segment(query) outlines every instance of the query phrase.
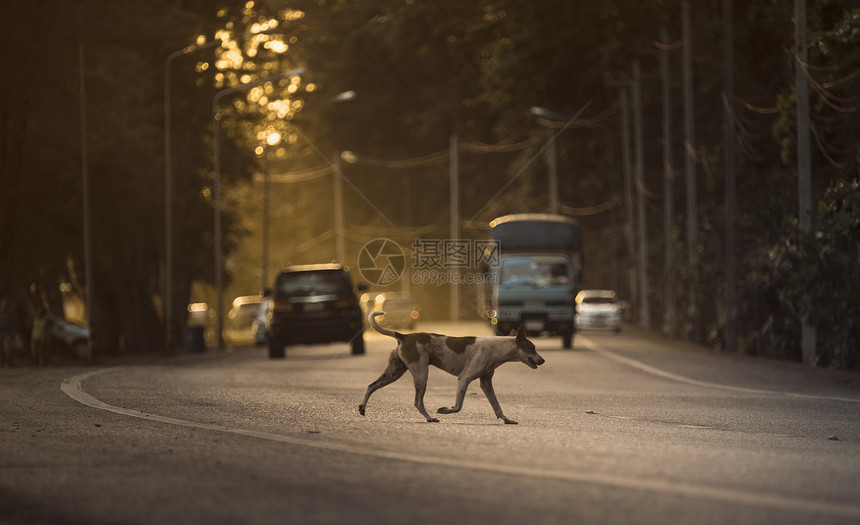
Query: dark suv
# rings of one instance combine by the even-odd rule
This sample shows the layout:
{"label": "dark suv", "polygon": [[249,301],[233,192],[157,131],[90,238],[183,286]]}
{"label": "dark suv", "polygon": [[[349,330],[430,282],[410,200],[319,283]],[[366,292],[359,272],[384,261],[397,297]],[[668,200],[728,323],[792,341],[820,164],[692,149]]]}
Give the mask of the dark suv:
{"label": "dark suv", "polygon": [[[310,344],[343,341],[351,343],[351,354],[363,354],[365,350],[363,336],[363,316],[348,271],[339,263],[288,267],[277,275],[273,289],[267,293],[270,302],[267,317],[270,358],[285,358],[285,346],[292,344]],[[366,285],[359,285],[360,292],[366,289]]]}

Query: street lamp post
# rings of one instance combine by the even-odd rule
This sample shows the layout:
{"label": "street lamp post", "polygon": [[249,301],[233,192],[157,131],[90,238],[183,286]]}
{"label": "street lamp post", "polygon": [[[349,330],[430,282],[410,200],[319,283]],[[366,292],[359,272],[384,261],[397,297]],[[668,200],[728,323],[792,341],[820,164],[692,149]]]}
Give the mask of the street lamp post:
{"label": "street lamp post", "polygon": [[221,90],[213,97],[213,158],[214,180],[214,243],[216,299],[216,327],[217,343],[219,348],[224,346],[223,335],[223,275],[222,252],[221,177],[220,168],[220,137],[219,106],[222,98],[269,82],[302,74],[306,70],[302,68],[296,68],[285,73],[274,75],[234,87]]}
{"label": "street lamp post", "polygon": [[[171,128],[171,63],[177,58],[188,55],[193,52],[223,45],[223,39],[216,39],[202,44],[188,46],[172,53],[166,58],[164,68],[165,73],[164,136],[165,219],[165,254],[163,307],[165,328],[165,341],[166,351],[172,351],[173,317],[173,270],[172,205],[173,183],[172,179]],[[242,37],[250,37],[275,33],[275,28],[253,33],[245,33]]]}
{"label": "street lamp post", "polygon": [[220,45],[223,42],[219,39],[196,46],[189,46],[170,54],[165,61],[164,69],[165,73],[164,138],[165,220],[165,245],[164,290],[163,307],[165,327],[165,346],[167,352],[171,352],[173,344],[173,278],[172,272],[173,262],[172,216],[173,186],[172,178],[171,133],[171,62],[177,58],[188,55],[192,52]]}

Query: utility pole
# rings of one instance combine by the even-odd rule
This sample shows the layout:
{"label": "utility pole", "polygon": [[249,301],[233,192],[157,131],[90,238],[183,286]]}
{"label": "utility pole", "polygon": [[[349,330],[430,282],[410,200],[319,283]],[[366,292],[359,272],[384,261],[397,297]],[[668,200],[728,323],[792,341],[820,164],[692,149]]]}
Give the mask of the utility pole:
{"label": "utility pole", "polygon": [[[630,144],[630,119],[629,115],[630,111],[628,97],[629,82],[625,82],[619,89],[619,104],[621,115],[621,128],[622,158],[625,194],[624,202],[625,206],[625,213],[628,223],[626,239],[628,251],[631,263],[635,258],[636,251],[634,237],[633,192]],[[631,268],[628,270],[629,288],[636,305],[640,300],[636,283],[636,272],[632,267],[636,264],[631,264]]]}
{"label": "utility pole", "polygon": [[[797,102],[797,156],[799,215],[800,227],[807,232],[811,227],[811,167],[808,81],[806,77],[806,66],[808,62],[808,56],[806,40],[806,0],[795,0],[796,43],[797,53],[795,58]],[[807,321],[808,312],[802,312],[801,345],[803,362],[808,364],[813,362],[816,352],[816,336],[813,328]]]}
{"label": "utility pole", "polygon": [[[546,157],[548,169],[548,198],[549,204],[548,208],[550,214],[559,214],[558,181],[558,158],[556,141],[558,137],[549,129],[547,129],[547,138]],[[544,107],[534,106],[530,110],[531,115],[540,119],[563,120],[570,120],[567,116],[563,117],[550,111]]]}
{"label": "utility pole", "polygon": [[[663,333],[670,337],[674,336],[675,328],[675,303],[672,274],[673,258],[673,241],[672,237],[674,212],[673,189],[672,142],[670,82],[669,49],[662,49],[660,55],[660,62],[662,77],[663,128],[664,202],[664,297],[665,303]],[[665,44],[668,40],[667,32],[665,26],[661,28],[661,41]]]}
{"label": "utility pole", "polygon": [[[459,177],[458,175],[459,167],[458,137],[455,133],[450,136],[449,147],[449,178],[450,220],[449,231],[450,241],[456,241],[459,237]],[[459,320],[459,302],[460,296],[459,283],[451,283],[449,308],[451,319],[455,321]]]}
{"label": "utility pole", "polygon": [[[95,331],[95,322],[93,312],[94,270],[93,266],[90,203],[90,185],[88,167],[87,129],[86,83],[85,50],[83,38],[81,34],[79,42],[80,122],[81,147],[82,193],[84,255],[85,277],[84,293],[85,311],[85,318],[89,327],[88,346],[88,352],[91,359],[93,352],[93,339]],[[83,14],[80,12],[79,28],[83,26]]]}
{"label": "utility pole", "polygon": [[692,56],[692,38],[690,26],[689,0],[682,0],[683,58],[684,114],[684,133],[687,185],[687,248],[688,270],[688,310],[691,327],[690,337],[694,340],[699,340],[698,327],[699,323],[696,290],[698,283],[698,274],[695,253],[695,246],[697,242],[697,192],[694,114]]}
{"label": "utility pole", "polygon": [[633,93],[635,140],[635,154],[636,158],[635,171],[637,190],[638,237],[639,245],[639,290],[640,300],[639,304],[640,324],[643,328],[650,328],[650,312],[648,296],[647,267],[647,256],[646,221],[644,195],[644,164],[643,141],[642,106],[641,97],[641,77],[639,60],[637,58],[633,64]]}
{"label": "utility pole", "polygon": [[725,80],[724,95],[725,157],[725,202],[726,212],[725,225],[725,277],[724,294],[726,321],[723,346],[724,350],[737,351],[737,309],[735,220],[737,204],[736,171],[737,167],[736,154],[736,137],[733,112],[734,90],[734,61],[732,0],[723,0],[724,50],[724,70]]}
{"label": "utility pole", "polygon": [[625,238],[629,260],[627,275],[628,280],[630,297],[632,305],[638,305],[639,301],[635,267],[636,253],[634,234],[633,193],[629,125],[630,119],[629,115],[630,111],[628,97],[628,90],[632,88],[632,81],[624,74],[625,80],[608,80],[604,82],[607,87],[618,87],[620,122],[621,155],[624,191],[624,211],[627,221],[627,226],[625,230]]}
{"label": "utility pole", "polygon": [[261,291],[265,291],[268,287],[269,242],[270,230],[269,226],[270,220],[270,197],[271,175],[269,171],[270,164],[266,161],[266,169],[264,175],[263,215],[262,234],[262,246]]}
{"label": "utility pole", "polygon": [[558,214],[559,209],[558,188],[557,157],[557,150],[555,137],[551,137],[549,147],[547,151],[547,158],[549,170],[549,213],[554,214]]}
{"label": "utility pole", "polygon": [[342,186],[342,171],[341,156],[340,152],[335,152],[333,159],[334,171],[333,175],[334,193],[334,215],[335,227],[336,257],[338,262],[342,264],[346,263],[345,247],[344,242],[344,217]]}

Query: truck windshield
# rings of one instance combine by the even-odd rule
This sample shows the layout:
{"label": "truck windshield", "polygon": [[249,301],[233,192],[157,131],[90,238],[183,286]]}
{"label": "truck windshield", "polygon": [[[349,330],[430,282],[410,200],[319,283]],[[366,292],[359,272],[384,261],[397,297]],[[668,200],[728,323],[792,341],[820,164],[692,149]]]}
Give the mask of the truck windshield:
{"label": "truck windshield", "polygon": [[556,258],[515,257],[503,259],[501,265],[500,281],[502,285],[513,286],[525,286],[542,287],[556,285],[566,285],[570,283],[568,264],[566,259],[560,257]]}

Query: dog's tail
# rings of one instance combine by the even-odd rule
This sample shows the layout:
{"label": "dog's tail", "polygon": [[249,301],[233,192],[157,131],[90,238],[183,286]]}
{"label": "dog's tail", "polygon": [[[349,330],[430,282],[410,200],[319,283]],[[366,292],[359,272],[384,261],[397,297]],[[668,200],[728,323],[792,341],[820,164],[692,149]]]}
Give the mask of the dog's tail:
{"label": "dog's tail", "polygon": [[368,317],[369,322],[372,327],[378,332],[385,335],[401,340],[403,339],[404,335],[398,332],[388,329],[384,328],[377,323],[376,317],[384,315],[384,312],[372,312]]}

